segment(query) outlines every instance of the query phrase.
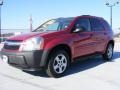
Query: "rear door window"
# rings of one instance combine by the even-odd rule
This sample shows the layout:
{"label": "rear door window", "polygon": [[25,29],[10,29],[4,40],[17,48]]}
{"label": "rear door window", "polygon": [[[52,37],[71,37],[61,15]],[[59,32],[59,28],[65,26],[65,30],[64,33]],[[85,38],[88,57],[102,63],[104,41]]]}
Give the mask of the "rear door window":
{"label": "rear door window", "polygon": [[104,29],[103,25],[101,24],[100,20],[92,18],[91,20],[90,18],[91,28],[92,30],[97,31],[103,31]]}

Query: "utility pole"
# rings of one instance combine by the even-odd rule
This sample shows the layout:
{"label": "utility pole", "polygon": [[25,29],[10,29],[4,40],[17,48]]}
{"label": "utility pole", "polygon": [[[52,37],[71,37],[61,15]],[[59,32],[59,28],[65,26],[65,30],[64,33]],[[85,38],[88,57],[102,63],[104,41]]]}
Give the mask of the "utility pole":
{"label": "utility pole", "polygon": [[30,32],[34,31],[33,30],[33,23],[32,16],[30,16]]}
{"label": "utility pole", "polygon": [[116,2],[112,4],[108,3],[106,3],[106,7],[107,5],[110,9],[110,22],[112,28],[113,15],[113,7],[117,5],[115,4],[119,4],[119,2]]}
{"label": "utility pole", "polygon": [[[3,4],[3,0],[0,0],[0,37],[2,36],[1,31],[1,8]],[[2,37],[0,40],[0,44],[2,40]]]}

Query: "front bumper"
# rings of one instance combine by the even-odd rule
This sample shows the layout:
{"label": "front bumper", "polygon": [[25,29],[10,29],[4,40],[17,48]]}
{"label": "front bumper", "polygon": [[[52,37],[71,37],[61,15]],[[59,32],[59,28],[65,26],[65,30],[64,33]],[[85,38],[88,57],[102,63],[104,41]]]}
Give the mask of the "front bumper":
{"label": "front bumper", "polygon": [[1,57],[4,55],[8,57],[8,64],[9,64],[15,67],[23,70],[28,70],[30,71],[33,70],[31,71],[36,70],[42,69],[40,68],[44,66],[43,64],[41,65],[42,64],[40,63],[44,63],[42,59],[44,55],[43,56],[43,51],[41,50],[37,50],[39,51],[31,51],[27,52],[29,51],[25,52],[15,52],[1,51],[0,53]]}

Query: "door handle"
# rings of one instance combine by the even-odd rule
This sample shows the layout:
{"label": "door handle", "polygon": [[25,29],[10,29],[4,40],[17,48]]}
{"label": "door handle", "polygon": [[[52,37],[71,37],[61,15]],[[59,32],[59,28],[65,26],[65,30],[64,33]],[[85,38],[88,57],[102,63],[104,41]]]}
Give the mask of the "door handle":
{"label": "door handle", "polygon": [[107,35],[107,33],[104,33],[104,35]]}
{"label": "door handle", "polygon": [[90,34],[91,38],[93,35],[94,34]]}

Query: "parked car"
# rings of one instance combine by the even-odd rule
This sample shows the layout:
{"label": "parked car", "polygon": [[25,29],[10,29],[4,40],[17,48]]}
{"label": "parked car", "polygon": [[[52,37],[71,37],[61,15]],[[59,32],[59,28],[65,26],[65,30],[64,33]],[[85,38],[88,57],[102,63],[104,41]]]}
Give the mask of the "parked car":
{"label": "parked car", "polygon": [[113,36],[113,32],[111,28],[107,22],[103,18],[94,16],[84,15],[82,16],[63,18],[59,18],[50,20],[44,23],[36,29],[33,32],[16,36],[13,37],[8,39],[5,43],[3,48],[1,52],[2,60],[7,61],[10,65],[21,69],[24,70],[34,71],[39,70],[45,70],[47,74],[48,75],[52,77],[59,77],[63,76],[65,72],[71,63],[82,59],[80,58],[85,58],[89,56],[98,55],[102,55],[104,60],[108,61],[112,59],[113,53],[114,43]]}
{"label": "parked car", "polygon": [[4,37],[0,37],[0,50],[3,48],[5,40],[8,38]]}

